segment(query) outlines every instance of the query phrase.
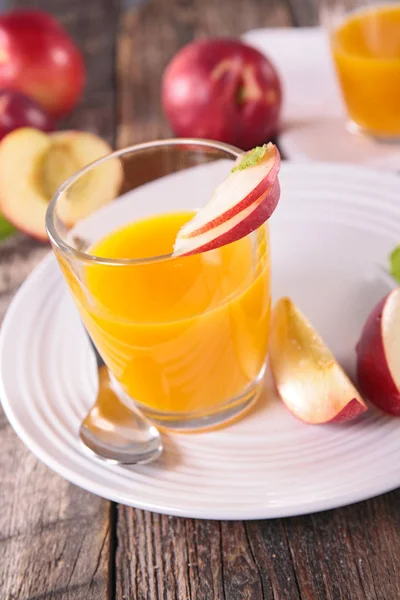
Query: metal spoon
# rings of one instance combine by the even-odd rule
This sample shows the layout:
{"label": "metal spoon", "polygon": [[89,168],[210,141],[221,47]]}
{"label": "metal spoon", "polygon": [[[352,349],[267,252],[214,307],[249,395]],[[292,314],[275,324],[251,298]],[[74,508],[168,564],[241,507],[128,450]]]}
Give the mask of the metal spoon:
{"label": "metal spoon", "polygon": [[89,338],[95,354],[98,368],[99,382],[98,396],[95,403],[80,426],[79,436],[83,444],[99,457],[114,464],[144,464],[155,460],[161,455],[163,448],[161,437],[156,427],[143,415],[136,409],[129,409],[120,400],[105,364],[90,338]]}

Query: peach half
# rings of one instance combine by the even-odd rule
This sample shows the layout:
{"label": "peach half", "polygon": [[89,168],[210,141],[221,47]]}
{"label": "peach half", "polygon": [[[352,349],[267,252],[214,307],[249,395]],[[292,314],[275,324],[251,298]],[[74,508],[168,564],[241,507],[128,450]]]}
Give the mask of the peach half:
{"label": "peach half", "polygon": [[[108,143],[92,133],[75,131],[67,131],[48,134],[32,128],[20,128],[7,135],[0,144],[0,210],[8,221],[25,233],[41,240],[47,240],[45,225],[45,215],[49,201],[60,185],[74,173],[88,164],[113,151]],[[70,197],[61,206],[60,216],[65,223],[72,226],[75,222],[114,199],[118,193],[122,179],[122,168],[118,159],[112,159],[105,162],[82,177],[70,190]]]}

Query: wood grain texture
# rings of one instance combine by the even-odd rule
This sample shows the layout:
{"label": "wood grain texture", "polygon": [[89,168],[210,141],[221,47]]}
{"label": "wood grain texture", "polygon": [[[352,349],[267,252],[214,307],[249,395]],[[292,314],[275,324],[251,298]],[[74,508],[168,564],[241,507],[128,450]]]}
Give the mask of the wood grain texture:
{"label": "wood grain texture", "polygon": [[399,510],[400,490],[375,499],[337,510],[309,516],[268,521],[230,522],[202,521],[157,515],[120,506],[118,510],[116,569],[116,598],[142,600],[152,599],[159,600],[344,600],[397,600],[400,596],[400,519]]}
{"label": "wood grain texture", "polygon": [[285,527],[300,588],[305,599],[324,598],[331,600],[365,600],[395,600],[400,597],[400,519],[399,510],[400,490],[377,498],[345,508],[306,517],[285,520]]}
{"label": "wood grain texture", "polygon": [[[2,508],[0,515],[0,600],[31,600],[35,599],[102,600],[110,597],[112,565],[110,554],[112,533],[111,504],[68,483],[39,463],[19,441],[9,425],[2,411],[0,411],[0,437],[2,452],[0,471]],[[44,9],[58,17],[82,48],[88,68],[88,80],[84,97],[79,107],[69,119],[62,124],[65,128],[80,128],[95,131],[113,143],[115,130],[114,44],[118,15],[117,3],[110,0],[42,0],[34,3],[36,8]],[[29,273],[49,250],[48,246],[19,234],[0,245],[0,322],[14,293]],[[32,8],[32,1],[14,1],[14,6]]]}
{"label": "wood grain texture", "polygon": [[288,0],[288,5],[292,15],[294,25],[306,27],[315,26],[319,24],[319,7],[323,2],[325,0]]}

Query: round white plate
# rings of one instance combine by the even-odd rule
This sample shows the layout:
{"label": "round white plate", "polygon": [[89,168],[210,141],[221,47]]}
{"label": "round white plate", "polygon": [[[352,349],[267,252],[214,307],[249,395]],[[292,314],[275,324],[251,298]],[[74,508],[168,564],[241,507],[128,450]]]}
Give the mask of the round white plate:
{"label": "round white plate", "polygon": [[[96,386],[95,364],[77,314],[53,257],[48,257],[23,285],[10,308],[3,325],[0,342],[0,376],[3,407],[14,429],[31,451],[48,466],[70,481],[94,493],[124,504],[159,512],[190,517],[225,519],[248,519],[286,516],[322,510],[362,500],[400,486],[400,421],[371,410],[358,420],[345,424],[310,426],[295,419],[280,402],[268,381],[264,396],[252,413],[239,422],[223,430],[194,435],[172,434],[165,437],[165,453],[157,464],[135,468],[108,465],[87,454],[78,441],[79,424],[95,398]],[[384,273],[388,254],[400,238],[400,177],[355,167],[324,164],[284,164],[281,171],[282,195],[280,204],[271,221],[275,297],[289,294],[320,331],[345,367],[352,373],[354,365],[354,348],[364,320],[377,301],[390,290],[391,281]]]}

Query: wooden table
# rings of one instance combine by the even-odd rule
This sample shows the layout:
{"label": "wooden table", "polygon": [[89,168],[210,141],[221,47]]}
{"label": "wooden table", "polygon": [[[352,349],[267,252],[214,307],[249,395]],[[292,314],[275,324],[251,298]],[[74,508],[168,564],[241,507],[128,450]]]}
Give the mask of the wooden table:
{"label": "wooden table", "polygon": [[[306,517],[248,522],[214,522],[162,516],[114,504],[90,494],[65,481],[38,462],[21,444],[1,412],[0,600],[106,600],[259,600],[399,600],[400,594],[400,491],[349,507]],[[310,25],[316,20],[315,10],[307,0],[206,0],[150,0],[135,7],[123,6],[116,0],[23,0],[14,5],[46,9],[58,16],[81,46],[87,61],[89,79],[84,100],[65,126],[93,130],[118,146],[166,136],[169,132],[160,110],[160,76],[167,62],[177,49],[194,37],[205,35],[236,35],[258,26]],[[4,313],[15,291],[30,271],[48,251],[48,247],[19,235],[0,247],[0,317]]]}

